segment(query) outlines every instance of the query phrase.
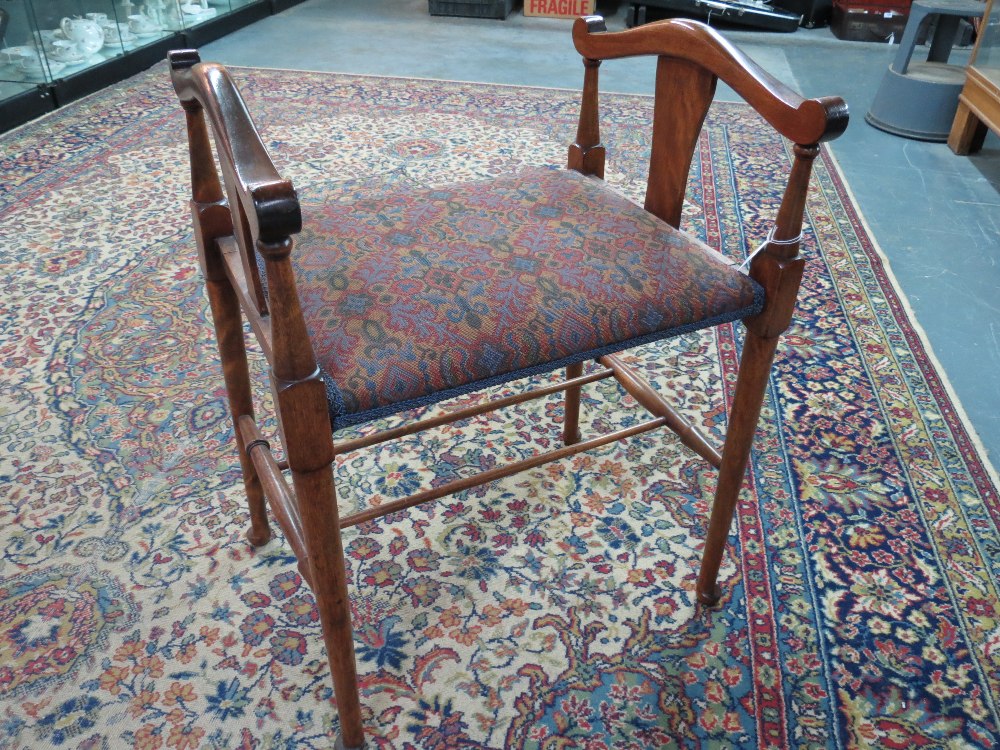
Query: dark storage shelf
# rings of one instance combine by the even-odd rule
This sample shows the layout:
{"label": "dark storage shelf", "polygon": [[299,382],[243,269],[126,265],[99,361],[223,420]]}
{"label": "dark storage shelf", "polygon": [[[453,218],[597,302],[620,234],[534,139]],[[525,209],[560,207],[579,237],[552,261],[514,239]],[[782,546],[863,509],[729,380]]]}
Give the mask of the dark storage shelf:
{"label": "dark storage shelf", "polygon": [[33,88],[0,100],[0,129],[9,130],[54,110],[56,106],[53,94],[48,86],[39,85]]}
{"label": "dark storage shelf", "polygon": [[513,8],[513,0],[464,0],[460,1],[446,0],[429,0],[429,14],[434,15],[455,16],[481,18],[506,19]]}

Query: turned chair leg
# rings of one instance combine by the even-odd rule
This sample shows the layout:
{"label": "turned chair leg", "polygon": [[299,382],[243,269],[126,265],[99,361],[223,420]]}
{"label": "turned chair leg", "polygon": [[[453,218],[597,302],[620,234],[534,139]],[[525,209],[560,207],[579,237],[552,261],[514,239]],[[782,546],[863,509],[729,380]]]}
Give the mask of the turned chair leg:
{"label": "turned chair leg", "polygon": [[[572,445],[578,443],[582,438],[579,426],[579,417],[582,386],[571,386],[566,389],[564,401],[564,418],[563,439],[564,445]],[[583,362],[566,366],[566,379],[568,380],[579,377],[583,374]]]}
{"label": "turned chair leg", "polygon": [[364,734],[357,676],[347,575],[338,517],[332,467],[328,465],[315,471],[292,473],[293,482],[303,516],[303,526],[311,575],[311,586],[315,596],[334,687],[340,724],[336,750],[359,750],[364,747]]}
{"label": "turned chair leg", "polygon": [[208,281],[207,286],[221,361],[249,509],[251,526],[246,535],[249,542],[256,547],[266,544],[272,538],[268,521],[264,493],[254,465],[247,453],[237,422],[242,415],[253,416],[253,405],[241,312],[237,297],[227,281]]}
{"label": "turned chair leg", "polygon": [[748,331],[740,365],[719,474],[696,591],[698,601],[705,606],[714,606],[719,602],[722,593],[717,581],[740,490],[742,486],[765,392],[778,337],[764,338]]}

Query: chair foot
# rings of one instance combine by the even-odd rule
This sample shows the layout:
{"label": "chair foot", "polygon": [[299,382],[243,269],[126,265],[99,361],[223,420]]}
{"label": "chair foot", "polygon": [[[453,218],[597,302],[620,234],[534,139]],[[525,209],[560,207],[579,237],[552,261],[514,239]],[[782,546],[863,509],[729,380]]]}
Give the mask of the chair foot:
{"label": "chair foot", "polygon": [[722,589],[717,583],[713,584],[711,592],[701,591],[697,591],[697,601],[703,606],[710,608],[716,608],[720,601],[722,596]]}
{"label": "chair foot", "polygon": [[342,737],[338,734],[335,741],[334,750],[364,750],[365,746],[364,742],[360,745],[353,747],[349,748],[344,745]]}
{"label": "chair foot", "polygon": [[264,528],[261,532],[251,527],[244,536],[253,547],[260,547],[268,543],[271,538],[271,533],[269,528]]}

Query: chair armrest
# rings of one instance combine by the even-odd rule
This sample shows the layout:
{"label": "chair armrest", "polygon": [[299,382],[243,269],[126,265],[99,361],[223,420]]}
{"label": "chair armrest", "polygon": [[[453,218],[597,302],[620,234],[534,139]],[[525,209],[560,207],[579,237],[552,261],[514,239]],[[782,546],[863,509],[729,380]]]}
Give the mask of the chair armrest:
{"label": "chair armrest", "polygon": [[608,32],[601,16],[578,18],[573,28],[573,41],[578,52],[587,59],[598,60],[647,55],[681,56],[710,71],[738,93],[782,135],[797,143],[811,144],[835,138],[846,129],[848,121],[847,106],[840,97],[805,99],[773,77],[712,29],[703,24],[682,19],[647,24],[619,32]]}
{"label": "chair armrest", "polygon": [[279,175],[257,131],[235,84],[225,69],[215,63],[202,63],[196,50],[181,50],[170,53],[171,77],[176,92],[185,108],[200,108],[208,113],[221,166],[228,186],[235,190],[246,212],[253,237],[264,243],[280,242],[301,230],[301,211],[292,183]]}

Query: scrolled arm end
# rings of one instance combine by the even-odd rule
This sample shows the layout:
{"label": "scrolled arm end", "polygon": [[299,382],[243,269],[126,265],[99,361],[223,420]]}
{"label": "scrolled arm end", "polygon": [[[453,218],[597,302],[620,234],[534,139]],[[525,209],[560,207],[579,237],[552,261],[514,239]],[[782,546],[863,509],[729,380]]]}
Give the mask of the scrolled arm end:
{"label": "scrolled arm end", "polygon": [[197,49],[181,49],[179,50],[172,50],[168,52],[168,59],[171,70],[183,70],[189,68],[198,63],[201,62],[200,55]]}
{"label": "scrolled arm end", "polygon": [[279,179],[271,182],[252,186],[249,191],[254,210],[252,219],[255,224],[256,233],[260,241],[266,243],[279,242],[302,230],[301,208],[291,181]]}
{"label": "scrolled arm end", "polygon": [[572,36],[576,49],[583,54],[583,46],[589,35],[599,33],[607,33],[607,28],[605,20],[601,15],[592,15],[588,16],[581,16],[575,20],[572,31]]}
{"label": "scrolled arm end", "polygon": [[824,108],[826,115],[826,130],[820,138],[820,142],[833,140],[845,132],[849,122],[849,109],[847,104],[842,98],[833,96],[819,98],[815,100]]}

